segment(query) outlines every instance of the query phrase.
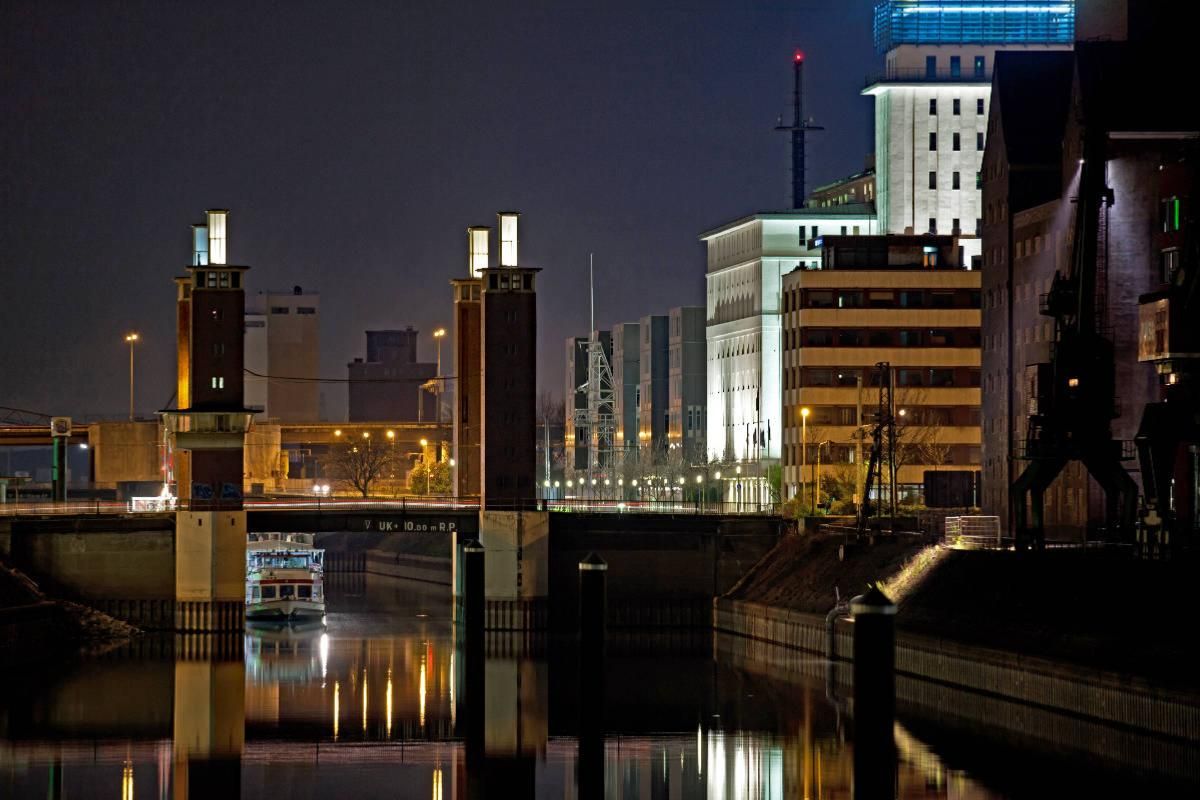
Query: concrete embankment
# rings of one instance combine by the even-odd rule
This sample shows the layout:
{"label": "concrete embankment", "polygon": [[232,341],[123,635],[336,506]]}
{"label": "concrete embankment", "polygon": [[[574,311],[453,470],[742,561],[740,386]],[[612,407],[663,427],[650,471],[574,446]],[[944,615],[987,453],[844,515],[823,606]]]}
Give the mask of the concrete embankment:
{"label": "concrete embankment", "polygon": [[[833,606],[835,585],[843,598],[860,592],[869,581],[882,581],[899,603],[896,667],[899,674],[1180,737],[1200,739],[1200,697],[1187,654],[1191,644],[1178,628],[1181,620],[1167,609],[1182,607],[1188,591],[1187,568],[1180,564],[1136,562],[1126,555],[1097,551],[1057,551],[1035,554],[952,550],[910,542],[882,540],[879,544],[851,549],[843,561],[838,558],[839,537],[788,537],[732,590],[714,601],[714,628],[774,646],[826,655],[830,643],[825,613]],[[841,619],[833,630],[834,656],[847,659],[851,657],[853,624]],[[787,661],[788,654],[766,646],[760,655],[770,661]]]}

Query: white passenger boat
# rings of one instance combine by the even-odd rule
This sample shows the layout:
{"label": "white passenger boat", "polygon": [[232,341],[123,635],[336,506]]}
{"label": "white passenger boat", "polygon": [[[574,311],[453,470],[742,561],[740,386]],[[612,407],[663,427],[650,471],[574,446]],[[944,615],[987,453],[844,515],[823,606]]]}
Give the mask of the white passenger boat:
{"label": "white passenger boat", "polygon": [[323,550],[313,547],[312,534],[252,534],[247,546],[246,601],[246,620],[254,621],[321,620],[325,613],[325,601],[323,588]]}

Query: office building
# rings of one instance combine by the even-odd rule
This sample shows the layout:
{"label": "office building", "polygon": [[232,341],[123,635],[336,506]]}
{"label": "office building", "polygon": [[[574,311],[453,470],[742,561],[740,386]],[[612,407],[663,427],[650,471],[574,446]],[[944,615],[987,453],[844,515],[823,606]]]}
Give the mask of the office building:
{"label": "office building", "polygon": [[[811,492],[818,473],[824,481],[840,471],[852,477],[869,456],[869,437],[858,451],[860,426],[872,423],[878,406],[880,381],[875,364],[886,361],[893,372],[897,413],[897,483],[914,501],[927,469],[978,469],[980,461],[979,312],[980,272],[965,269],[958,261],[958,242],[948,236],[823,236],[818,242],[822,256],[821,269],[795,269],[783,276],[782,355],[782,426],[778,430],[782,456],[781,492],[784,500]],[[820,473],[815,469],[820,449]]]}
{"label": "office building", "polygon": [[622,458],[636,452],[638,443],[638,421],[641,346],[639,322],[615,324],[612,329],[612,355],[611,364],[613,380],[615,428],[614,435],[614,449],[618,450]]}
{"label": "office building", "polygon": [[705,310],[701,305],[671,308],[669,315],[668,409],[669,415],[667,436],[670,447],[681,448],[684,462],[689,464],[704,463],[707,459],[707,449],[705,445],[707,404]]}
{"label": "office building", "polygon": [[410,422],[436,420],[437,408],[436,395],[425,386],[436,375],[437,365],[433,362],[418,362],[417,357],[418,332],[410,326],[403,330],[366,331],[367,351],[366,359],[358,358],[348,365],[349,389],[349,422],[385,421]]}
{"label": "office building", "polygon": [[[707,432],[705,439],[709,459],[764,464],[755,474],[765,475],[765,465],[779,462],[782,425],[780,366],[781,304],[782,276],[797,268],[820,269],[821,255],[814,241],[825,235],[870,235],[876,232],[873,206],[847,204],[834,207],[757,213],[700,235],[707,248],[706,321]],[[768,503],[770,498],[765,482],[755,487],[755,496]]]}
{"label": "office building", "polygon": [[884,71],[870,79],[863,93],[875,98],[875,164],[876,202],[880,232],[899,234],[939,233],[960,236],[964,264],[969,266],[982,250],[978,238],[982,223],[980,166],[984,150],[994,62],[999,50],[1037,51],[1069,48],[1073,40],[1075,4],[1072,0],[1039,3],[1026,0],[982,0],[965,4],[957,0],[885,0],[875,6],[874,33],[876,49],[884,55]]}
{"label": "office building", "polygon": [[811,193],[806,202],[806,208],[821,208],[849,204],[869,204],[875,201],[875,181],[874,154],[867,157],[867,163],[862,171],[824,185],[816,187]]}
{"label": "office building", "polygon": [[289,292],[261,292],[248,296],[245,321],[246,333],[246,406],[256,410],[256,420],[272,419],[282,422],[313,422],[319,419],[319,296],[296,286]]}
{"label": "office building", "polygon": [[639,322],[641,344],[639,358],[640,375],[639,380],[639,400],[637,426],[640,452],[648,450],[651,458],[660,458],[668,446],[669,413],[669,317],[665,315],[650,315],[641,318]]}

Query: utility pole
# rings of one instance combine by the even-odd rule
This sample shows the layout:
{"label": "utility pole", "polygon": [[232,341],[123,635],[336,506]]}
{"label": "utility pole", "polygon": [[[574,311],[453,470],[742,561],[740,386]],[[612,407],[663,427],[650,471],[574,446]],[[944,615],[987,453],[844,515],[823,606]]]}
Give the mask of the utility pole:
{"label": "utility pole", "polygon": [[134,345],[139,339],[139,334],[136,332],[129,332],[124,338],[125,342],[129,344],[129,420],[134,421]]}
{"label": "utility pole", "polygon": [[856,507],[864,502],[863,491],[862,446],[863,433],[862,404],[863,382],[862,371],[860,370],[856,380],[857,396],[856,419],[855,454],[855,484],[856,488],[855,501]]}

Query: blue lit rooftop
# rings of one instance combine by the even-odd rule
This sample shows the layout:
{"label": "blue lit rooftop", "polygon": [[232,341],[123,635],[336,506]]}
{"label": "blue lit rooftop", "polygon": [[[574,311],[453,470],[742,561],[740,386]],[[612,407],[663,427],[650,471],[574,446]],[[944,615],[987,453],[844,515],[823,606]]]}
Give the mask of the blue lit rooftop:
{"label": "blue lit rooftop", "polygon": [[885,0],[876,4],[874,12],[874,41],[878,52],[885,52],[899,45],[990,44],[1071,44],[1074,38],[1075,0],[1058,0],[1054,2],[1032,2],[1028,0]]}

